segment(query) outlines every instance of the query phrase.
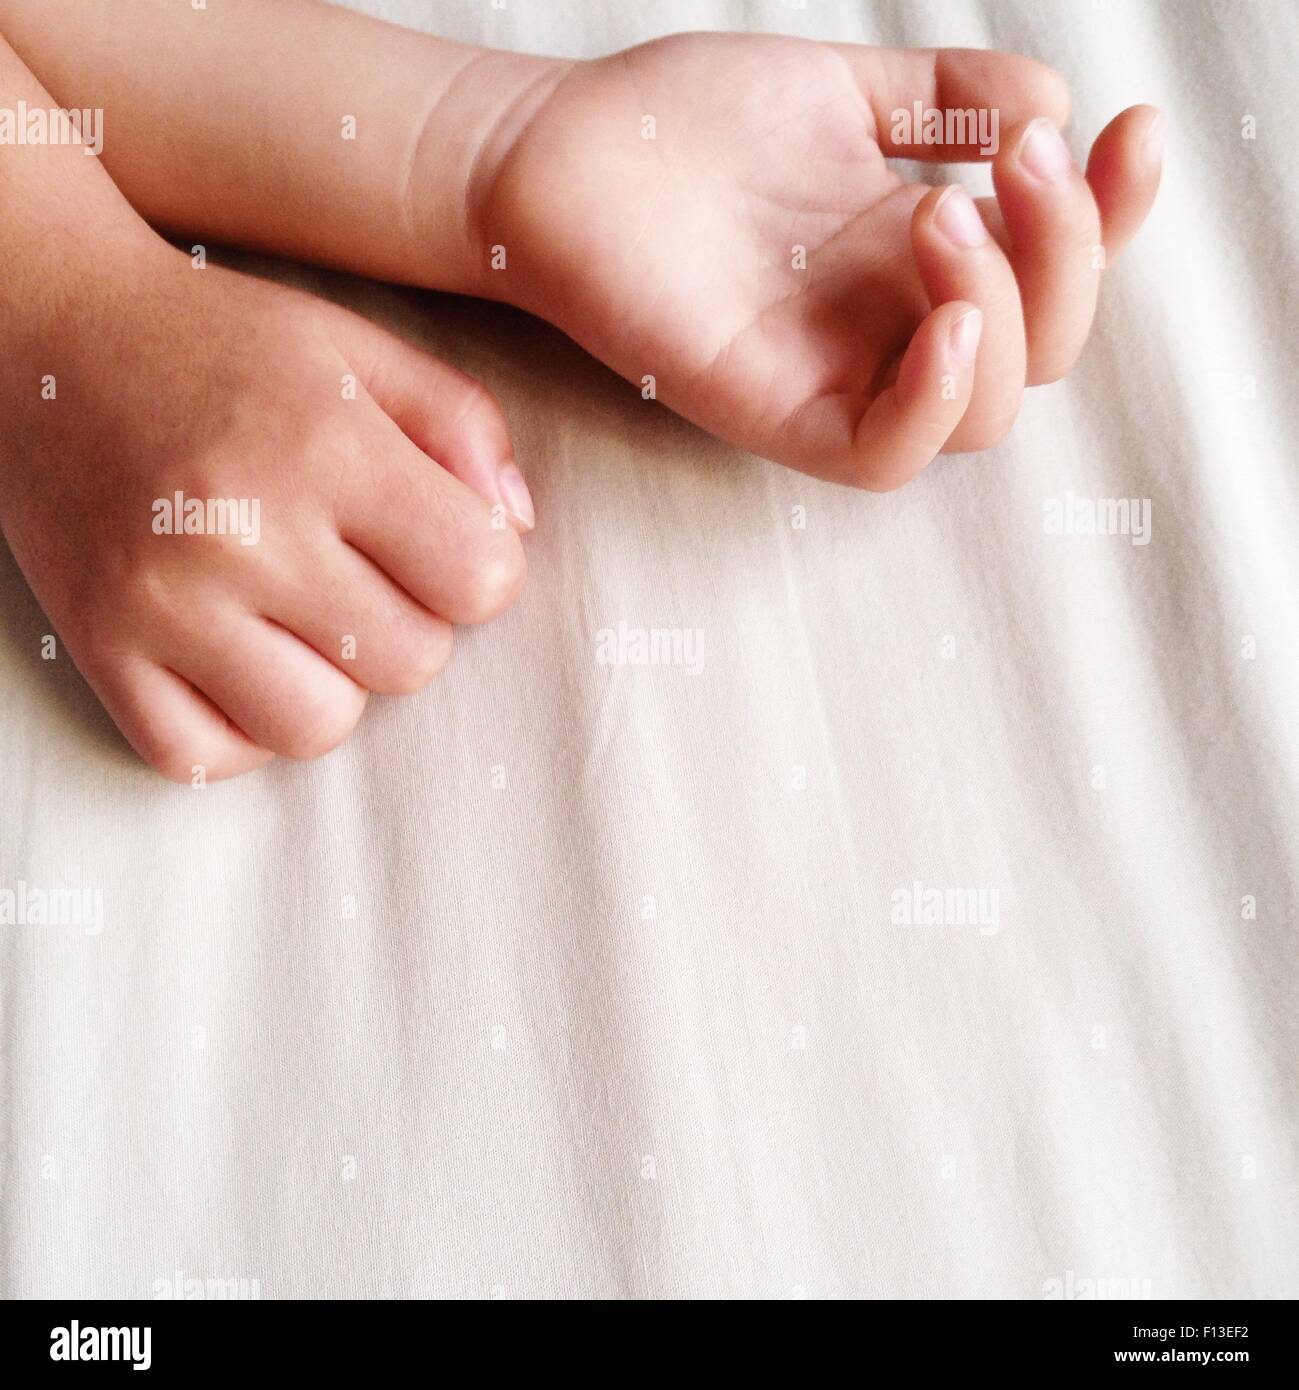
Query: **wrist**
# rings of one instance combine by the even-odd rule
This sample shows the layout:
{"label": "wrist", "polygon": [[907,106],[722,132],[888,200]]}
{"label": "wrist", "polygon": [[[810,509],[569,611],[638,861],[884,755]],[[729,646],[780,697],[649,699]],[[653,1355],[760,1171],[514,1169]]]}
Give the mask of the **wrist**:
{"label": "wrist", "polygon": [[494,196],[529,126],[575,63],[563,60],[480,49],[468,59],[430,111],[415,137],[407,194],[408,220],[414,239],[415,281],[431,289],[517,303],[506,270],[514,227],[507,208]]}

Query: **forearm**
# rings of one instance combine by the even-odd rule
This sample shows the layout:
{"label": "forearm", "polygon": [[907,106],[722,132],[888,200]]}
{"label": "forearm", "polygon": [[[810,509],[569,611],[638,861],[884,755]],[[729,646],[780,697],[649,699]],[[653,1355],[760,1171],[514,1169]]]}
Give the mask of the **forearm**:
{"label": "forearm", "polygon": [[474,214],[477,198],[529,111],[564,66],[551,60],[469,47],[405,30],[313,0],[221,0],[202,11],[175,0],[0,0],[0,29],[58,102],[104,110],[103,164],[143,217],[165,231],[344,268],[377,277],[464,293],[484,293],[488,252]]}
{"label": "forearm", "polygon": [[[21,352],[82,297],[90,279],[121,278],[133,263],[166,248],[133,211],[102,167],[76,142],[71,128],[50,121],[50,114],[58,105],[10,46],[0,36],[0,286],[0,339],[9,362],[29,361]],[[0,390],[17,389],[18,372],[9,372]]]}
{"label": "forearm", "polygon": [[[64,491],[73,445],[49,447],[95,392],[104,399],[103,349],[125,308],[156,292],[174,262],[187,274],[188,262],[164,243],[131,208],[102,167],[72,140],[73,128],[49,121],[58,104],[0,37],[0,354],[6,365],[0,381],[0,526],[6,529],[16,495],[29,489],[36,462],[52,488]],[[108,373],[110,397],[123,389]],[[28,537],[27,557],[37,541]]]}

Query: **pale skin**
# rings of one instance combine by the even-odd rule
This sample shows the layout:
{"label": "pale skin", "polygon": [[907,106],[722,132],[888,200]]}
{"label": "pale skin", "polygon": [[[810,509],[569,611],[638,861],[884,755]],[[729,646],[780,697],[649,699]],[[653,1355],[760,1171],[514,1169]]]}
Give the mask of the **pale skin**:
{"label": "pale skin", "polygon": [[[199,241],[222,241],[412,284],[508,301],[550,320],[636,386],[652,375],[659,400],[726,441],[821,478],[878,491],[900,486],[940,453],[988,448],[1011,428],[1024,388],[1067,374],[1090,333],[1102,271],[1143,222],[1158,188],[1163,123],[1153,107],[1129,107],[1104,128],[1081,172],[1056,133],[1069,114],[1064,80],[1025,57],[957,50],[882,50],[762,36],[688,34],[582,63],[465,48],[306,0],[225,0],[203,12],[162,0],[0,0],[0,30],[60,104],[106,108],[103,167],[139,214],[159,229]],[[445,660],[452,623],[490,617],[514,597],[524,569],[517,534],[534,520],[497,406],[474,384],[341,311],[224,271],[196,272],[134,218],[93,160],[65,173],[83,199],[94,175],[107,237],[150,249],[128,271],[148,292],[149,312],[122,299],[120,266],[88,251],[81,274],[99,352],[81,358],[65,313],[57,351],[104,388],[52,409],[8,398],[23,447],[4,451],[0,514],[12,548],[77,660],[137,750],[173,777],[202,761],[212,777],[241,771],[275,752],[307,757],[337,742],[358,716],[367,689],[413,689]],[[975,207],[961,190],[906,183],[888,158],[970,159],[973,149],[892,145],[892,113],[919,100],[928,108],[997,108],[996,196]],[[201,484],[217,495],[258,495],[277,503],[255,565],[204,538],[137,537],[139,499]],[[165,701],[159,677],[109,689],[101,673],[108,652],[184,678]],[[246,629],[194,619],[193,603],[259,613],[274,626],[253,649]],[[374,572],[319,584],[320,556],[342,542]],[[373,469],[413,503],[371,511],[365,537],[343,521],[381,497]],[[34,540],[50,517],[91,516],[68,549]],[[335,659],[330,643],[362,628],[368,669]],[[366,383],[364,402],[339,402],[333,380],[350,366]],[[170,381],[156,364],[165,351],[211,364]],[[4,105],[32,78],[6,54]],[[99,617],[86,612],[85,566],[98,567]],[[112,488],[101,475],[105,434],[120,467]],[[298,738],[293,706],[313,710],[313,739]],[[266,615],[266,585],[300,598]],[[141,593],[174,614],[171,633]],[[21,152],[0,147],[0,178]],[[101,350],[115,332],[125,357]],[[196,465],[195,438],[213,443]],[[0,248],[13,239],[0,213]]]}
{"label": "pale skin", "polygon": [[[183,782],[233,776],[281,755],[309,759],[331,750],[354,728],[370,691],[404,693],[424,686],[450,654],[452,624],[487,621],[508,608],[523,582],[525,562],[517,531],[527,523],[464,482],[507,469],[512,446],[498,406],[479,385],[364,320],[331,305],[211,265],[201,271],[137,217],[99,164],[73,147],[7,146],[0,150],[0,331],[9,366],[0,382],[0,410],[7,426],[0,452],[0,517],[9,546],[67,649],[130,743],[158,772]],[[153,504],[179,491],[197,498],[256,498],[260,505],[260,543],[246,547],[237,535],[158,535]],[[50,106],[49,98],[0,40],[0,105]]]}

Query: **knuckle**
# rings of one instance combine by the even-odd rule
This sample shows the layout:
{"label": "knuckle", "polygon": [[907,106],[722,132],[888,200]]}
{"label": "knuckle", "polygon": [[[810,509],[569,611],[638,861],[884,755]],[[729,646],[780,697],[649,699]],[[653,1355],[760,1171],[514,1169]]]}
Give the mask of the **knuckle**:
{"label": "knuckle", "polygon": [[210,777],[212,773],[212,762],[198,750],[168,740],[157,740],[137,749],[147,765],[166,780],[177,784],[188,783],[193,779],[196,769],[202,768]]}
{"label": "knuckle", "polygon": [[132,747],[149,768],[167,781],[178,784],[191,782],[198,768],[211,778],[214,761],[212,748],[204,746],[205,741],[168,726],[161,720],[146,718],[123,728]]}
{"label": "knuckle", "polygon": [[137,749],[146,764],[155,772],[169,782],[188,786],[200,772],[206,781],[222,780],[256,765],[257,760],[241,762],[210,747],[204,747],[197,743],[160,734],[148,739],[143,746],[137,744]]}
{"label": "knuckle", "polygon": [[301,699],[296,717],[283,731],[280,751],[293,760],[305,761],[321,757],[337,748],[353,731],[364,707],[364,694],[358,690],[356,699],[341,691],[325,690]]}
{"label": "knuckle", "polygon": [[856,484],[861,490],[877,494],[887,494],[898,490],[920,470],[915,467],[905,469],[894,469],[890,471],[874,471],[861,477]]}
{"label": "knuckle", "polygon": [[511,439],[503,411],[494,394],[479,382],[467,379],[461,388],[463,393],[456,423],[458,429],[482,438],[485,443],[501,454],[512,453]]}
{"label": "knuckle", "polygon": [[449,626],[441,625],[434,629],[413,633],[396,640],[384,665],[383,694],[414,694],[430,683],[441,671],[450,657],[453,641]]}
{"label": "knuckle", "polygon": [[457,384],[462,393],[462,416],[481,422],[492,420],[503,422],[503,415],[499,404],[493,393],[479,381],[473,378],[466,377]]}
{"label": "knuckle", "polygon": [[494,543],[481,545],[467,567],[462,598],[462,621],[470,623],[486,622],[498,616],[512,605],[523,586],[526,576],[526,561],[522,545],[512,531],[493,533]]}
{"label": "knuckle", "polygon": [[305,470],[336,471],[340,463],[355,458],[365,447],[355,414],[333,408],[336,402],[322,398],[313,407],[286,411],[278,422],[279,437],[277,447],[283,458],[294,461],[296,467]]}

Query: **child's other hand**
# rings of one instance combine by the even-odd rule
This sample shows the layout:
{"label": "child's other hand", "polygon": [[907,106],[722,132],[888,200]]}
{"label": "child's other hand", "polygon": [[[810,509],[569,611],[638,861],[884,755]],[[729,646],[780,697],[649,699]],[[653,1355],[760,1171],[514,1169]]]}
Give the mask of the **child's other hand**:
{"label": "child's other hand", "polygon": [[335,306],[220,268],[191,269],[186,257],[168,248],[125,267],[107,288],[59,285],[67,304],[48,340],[27,343],[0,396],[9,429],[0,463],[0,515],[10,547],[71,655],[132,745],[157,770],[174,779],[230,777],[279,754],[308,759],[334,748],[355,725],[370,692],[410,692],[426,683],[449,657],[453,624],[486,621],[510,606],[524,581],[525,561],[517,532],[532,522],[505,424],[491,395],[461,374]]}
{"label": "child's other hand", "polygon": [[[723,439],[817,476],[876,490],[899,486],[941,452],[992,446],[1013,424],[1024,386],[1058,379],[1074,364],[1090,330],[1102,266],[1139,228],[1155,196],[1160,174],[1158,112],[1132,107],[1113,120],[1094,144],[1085,178],[1055,135],[1068,113],[1068,90],[1059,75],[1025,57],[969,50],[887,50],[776,37],[700,34],[676,36],[565,69],[492,176],[478,211],[484,240],[505,246],[506,261],[486,290],[550,319],[634,384],[652,376],[658,399]],[[893,144],[894,113],[923,109],[997,111],[1000,143],[993,165],[997,198],[984,200],[981,218],[964,192],[906,182],[885,157],[960,160],[980,157],[977,148]]]}

